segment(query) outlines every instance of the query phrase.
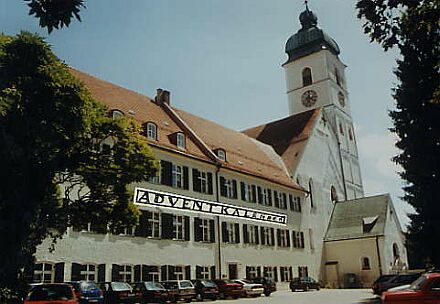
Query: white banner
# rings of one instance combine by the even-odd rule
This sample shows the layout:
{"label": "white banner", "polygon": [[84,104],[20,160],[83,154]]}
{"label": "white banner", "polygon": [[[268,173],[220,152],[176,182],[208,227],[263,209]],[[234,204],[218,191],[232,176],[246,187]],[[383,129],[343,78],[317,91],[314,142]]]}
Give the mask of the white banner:
{"label": "white banner", "polygon": [[141,206],[144,205],[183,210],[220,216],[238,218],[276,224],[287,225],[287,217],[285,214],[275,213],[226,204],[215,202],[207,201],[175,194],[140,188],[135,188],[134,203]]}

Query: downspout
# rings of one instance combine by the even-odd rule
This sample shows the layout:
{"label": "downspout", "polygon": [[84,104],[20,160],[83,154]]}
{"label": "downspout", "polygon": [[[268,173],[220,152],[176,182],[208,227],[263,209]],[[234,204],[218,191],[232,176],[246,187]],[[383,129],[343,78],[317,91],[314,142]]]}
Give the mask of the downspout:
{"label": "downspout", "polygon": [[[221,232],[220,217],[216,215],[216,220],[215,220],[217,228],[217,242],[216,247],[217,245],[218,261],[218,268],[217,272],[219,276],[218,279],[221,279],[222,277],[221,260],[222,262],[221,255],[221,242],[220,238],[221,236]],[[218,174],[220,170],[221,166],[220,164],[217,164],[217,168],[215,172],[216,190],[216,202],[219,203],[219,178]]]}
{"label": "downspout", "polygon": [[384,274],[382,272],[382,267],[380,255],[380,251],[378,239],[380,237],[376,236],[376,248],[378,261],[379,271],[379,275],[380,275]]}

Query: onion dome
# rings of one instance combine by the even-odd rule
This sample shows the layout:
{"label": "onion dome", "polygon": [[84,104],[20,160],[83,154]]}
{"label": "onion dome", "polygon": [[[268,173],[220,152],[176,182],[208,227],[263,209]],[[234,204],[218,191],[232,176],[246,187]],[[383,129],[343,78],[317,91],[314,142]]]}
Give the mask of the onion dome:
{"label": "onion dome", "polygon": [[298,31],[298,32],[290,37],[287,41],[285,51],[289,55],[288,61],[284,64],[286,64],[298,58],[314,53],[323,49],[327,49],[336,55],[339,55],[340,51],[338,44],[330,36],[317,26],[318,20],[317,16],[306,6],[306,9],[300,14],[299,19],[302,27]]}

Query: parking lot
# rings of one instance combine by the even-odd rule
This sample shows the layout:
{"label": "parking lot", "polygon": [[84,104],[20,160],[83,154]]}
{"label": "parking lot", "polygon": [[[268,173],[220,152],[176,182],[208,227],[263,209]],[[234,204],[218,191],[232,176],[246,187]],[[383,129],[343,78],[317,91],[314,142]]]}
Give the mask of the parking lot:
{"label": "parking lot", "polygon": [[379,304],[380,300],[374,297],[371,292],[371,289],[322,289],[319,291],[300,292],[278,291],[274,293],[269,297],[262,296],[257,298],[244,298],[236,300],[220,300],[211,303],[248,304],[259,303],[282,304],[358,304]]}

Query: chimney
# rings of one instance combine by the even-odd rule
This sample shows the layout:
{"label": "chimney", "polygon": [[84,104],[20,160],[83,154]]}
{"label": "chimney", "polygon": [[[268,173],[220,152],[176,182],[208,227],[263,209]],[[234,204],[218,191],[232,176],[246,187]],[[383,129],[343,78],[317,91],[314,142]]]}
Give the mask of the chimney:
{"label": "chimney", "polygon": [[157,93],[155,99],[156,104],[161,105],[164,103],[168,104],[169,106],[170,102],[170,93],[169,91],[158,88],[157,91]]}

